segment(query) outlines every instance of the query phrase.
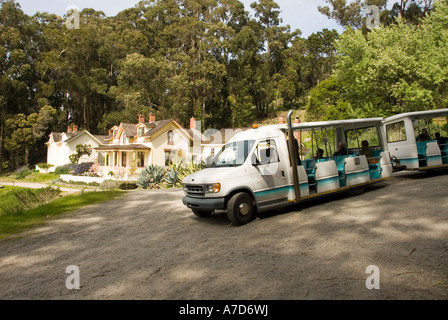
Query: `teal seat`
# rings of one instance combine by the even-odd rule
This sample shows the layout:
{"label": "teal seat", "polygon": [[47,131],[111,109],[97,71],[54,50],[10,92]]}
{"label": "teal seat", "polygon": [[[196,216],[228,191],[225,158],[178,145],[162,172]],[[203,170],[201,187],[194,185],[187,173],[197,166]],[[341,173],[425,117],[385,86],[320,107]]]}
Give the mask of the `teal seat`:
{"label": "teal seat", "polygon": [[337,168],[339,177],[339,183],[340,187],[342,187],[346,186],[345,164],[345,159],[349,157],[350,156],[344,155],[342,156],[333,156],[333,158],[336,163]]}
{"label": "teal seat", "polygon": [[376,163],[378,164],[369,164],[369,168],[370,178],[372,179],[376,179],[381,178],[381,173],[382,169],[380,163]]}
{"label": "teal seat", "polygon": [[423,157],[421,158],[425,158],[426,157],[426,153],[427,143],[431,141],[423,141],[421,142],[417,142],[416,144],[419,156],[422,155]]}
{"label": "teal seat", "polygon": [[382,152],[383,152],[382,150],[378,150],[374,149],[376,150],[372,150],[372,158],[379,158],[381,153]]}

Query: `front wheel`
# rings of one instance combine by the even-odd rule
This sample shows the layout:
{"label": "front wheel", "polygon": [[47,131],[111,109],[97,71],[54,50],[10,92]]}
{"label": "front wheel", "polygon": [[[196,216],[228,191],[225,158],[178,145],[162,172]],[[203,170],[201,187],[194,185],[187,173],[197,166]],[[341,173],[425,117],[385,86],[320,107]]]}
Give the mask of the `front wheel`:
{"label": "front wheel", "polygon": [[214,211],[210,211],[202,210],[192,209],[192,211],[196,216],[201,217],[209,217],[213,212]]}
{"label": "front wheel", "polygon": [[242,193],[235,194],[229,201],[227,205],[227,215],[230,221],[233,225],[238,226],[245,224],[251,221],[255,218],[255,213],[254,202],[252,198],[247,193],[241,192]]}

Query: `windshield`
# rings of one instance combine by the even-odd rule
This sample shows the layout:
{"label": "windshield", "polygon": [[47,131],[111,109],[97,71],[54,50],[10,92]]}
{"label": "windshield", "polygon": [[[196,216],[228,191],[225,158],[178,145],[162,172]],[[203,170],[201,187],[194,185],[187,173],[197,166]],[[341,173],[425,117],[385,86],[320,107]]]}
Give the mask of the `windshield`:
{"label": "windshield", "polygon": [[241,165],[245,162],[248,155],[254,144],[255,140],[247,140],[243,141],[238,141],[226,144],[216,156],[213,160],[212,166],[218,167],[229,166],[237,166]]}

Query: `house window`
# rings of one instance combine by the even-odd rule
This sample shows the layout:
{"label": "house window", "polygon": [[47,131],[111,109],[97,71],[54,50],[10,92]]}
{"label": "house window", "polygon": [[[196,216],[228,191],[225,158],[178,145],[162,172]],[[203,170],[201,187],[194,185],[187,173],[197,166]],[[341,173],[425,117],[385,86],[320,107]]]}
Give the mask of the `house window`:
{"label": "house window", "polygon": [[143,136],[144,134],[144,128],[143,127],[139,127],[138,130],[138,136]]}
{"label": "house window", "polygon": [[113,165],[116,166],[117,166],[118,162],[118,152],[114,152],[113,155],[114,153],[114,160]]}
{"label": "house window", "polygon": [[126,152],[122,152],[122,167],[126,167],[127,159],[127,154]]}
{"label": "house window", "polygon": [[213,157],[215,156],[215,150],[213,147],[211,150],[210,156]]}
{"label": "house window", "polygon": [[104,160],[104,166],[109,166],[109,153],[105,153]]}
{"label": "house window", "polygon": [[167,134],[168,140],[168,144],[173,145],[174,143],[174,134],[172,130],[169,130]]}
{"label": "house window", "polygon": [[145,166],[144,161],[144,152],[137,152],[137,166],[139,167],[143,167]]}
{"label": "house window", "polygon": [[176,151],[174,150],[165,150],[165,164],[166,166],[170,166],[173,162],[175,157]]}

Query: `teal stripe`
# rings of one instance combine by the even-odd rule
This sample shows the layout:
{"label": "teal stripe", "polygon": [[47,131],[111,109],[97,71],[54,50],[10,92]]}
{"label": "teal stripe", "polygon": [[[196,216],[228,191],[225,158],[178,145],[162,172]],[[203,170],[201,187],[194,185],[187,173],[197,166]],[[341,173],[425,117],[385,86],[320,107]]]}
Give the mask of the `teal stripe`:
{"label": "teal stripe", "polygon": [[262,196],[274,194],[279,192],[283,192],[288,191],[292,188],[294,187],[290,186],[281,186],[283,187],[279,187],[266,190],[257,192],[255,192],[255,194],[257,197]]}
{"label": "teal stripe", "polygon": [[400,164],[404,165],[409,164],[418,164],[418,158],[412,158],[408,159],[399,159],[400,163]]}
{"label": "teal stripe", "polygon": [[[270,189],[256,192],[255,193],[256,198],[261,197],[268,195],[270,195],[281,192],[287,192],[295,190],[293,185],[288,185],[290,186],[284,186]],[[308,183],[306,182],[301,184],[300,185],[300,189],[303,190],[308,190]]]}

